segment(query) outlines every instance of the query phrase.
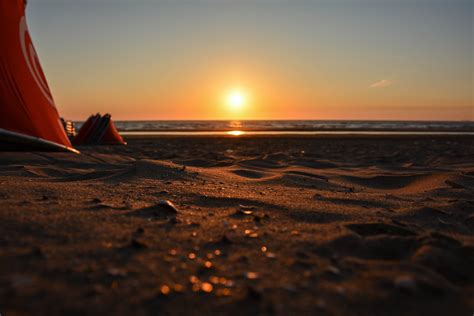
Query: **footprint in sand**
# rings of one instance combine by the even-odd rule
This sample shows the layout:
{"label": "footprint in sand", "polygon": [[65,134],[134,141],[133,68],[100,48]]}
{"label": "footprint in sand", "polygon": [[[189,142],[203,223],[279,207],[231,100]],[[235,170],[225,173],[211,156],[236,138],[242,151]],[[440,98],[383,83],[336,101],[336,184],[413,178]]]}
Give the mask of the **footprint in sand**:
{"label": "footprint in sand", "polygon": [[258,171],[249,170],[245,169],[240,169],[236,170],[232,170],[231,172],[241,177],[252,179],[260,179],[265,178],[271,176],[267,173]]}
{"label": "footprint in sand", "polygon": [[348,184],[371,190],[392,190],[401,192],[414,193],[424,192],[441,188],[446,186],[445,182],[448,177],[446,174],[414,174],[410,175],[388,175],[366,176],[340,176],[335,179],[337,181],[347,185]]}
{"label": "footprint in sand", "polygon": [[364,237],[369,236],[383,235],[406,236],[413,236],[417,234],[412,231],[398,226],[382,223],[369,223],[365,224],[348,224],[344,226],[354,232]]}

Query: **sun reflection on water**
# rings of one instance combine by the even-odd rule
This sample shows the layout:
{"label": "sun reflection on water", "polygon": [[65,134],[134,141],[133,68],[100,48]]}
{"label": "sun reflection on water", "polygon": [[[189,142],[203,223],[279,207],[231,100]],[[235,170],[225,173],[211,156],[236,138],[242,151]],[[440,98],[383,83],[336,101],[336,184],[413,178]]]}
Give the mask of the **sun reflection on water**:
{"label": "sun reflection on water", "polygon": [[244,134],[245,132],[237,130],[233,130],[235,131],[231,131],[227,132],[229,135],[236,136],[240,136]]}

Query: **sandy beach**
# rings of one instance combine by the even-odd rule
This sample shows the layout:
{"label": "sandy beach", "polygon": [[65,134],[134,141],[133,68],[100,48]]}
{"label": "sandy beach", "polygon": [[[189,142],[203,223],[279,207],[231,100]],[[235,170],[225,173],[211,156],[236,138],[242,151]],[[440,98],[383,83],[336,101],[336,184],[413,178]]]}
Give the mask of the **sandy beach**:
{"label": "sandy beach", "polygon": [[474,137],[323,137],[172,137],[127,139],[129,146],[79,148],[83,154],[24,152],[0,152],[0,315],[100,315],[247,315],[473,315],[474,306]]}

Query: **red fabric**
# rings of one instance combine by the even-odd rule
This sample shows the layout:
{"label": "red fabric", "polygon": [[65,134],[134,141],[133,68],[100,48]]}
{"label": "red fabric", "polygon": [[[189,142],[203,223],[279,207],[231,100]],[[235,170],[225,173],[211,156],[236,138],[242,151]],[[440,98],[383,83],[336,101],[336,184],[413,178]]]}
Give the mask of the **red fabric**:
{"label": "red fabric", "polygon": [[25,18],[25,12],[26,0],[0,0],[0,128],[27,135],[37,137],[70,147],[71,144],[60,121],[59,115],[35,50],[28,31]]}
{"label": "red fabric", "polygon": [[121,144],[121,145],[125,144],[125,143],[122,137],[121,137],[112,120],[110,119],[108,126],[103,137],[102,138],[101,143],[105,145]]}
{"label": "red fabric", "polygon": [[73,140],[73,144],[77,146],[78,145],[80,145],[87,144],[91,133],[95,128],[99,120],[100,116],[101,115],[95,114],[97,115],[91,116],[88,119],[82,126]]}
{"label": "red fabric", "polygon": [[[88,145],[92,144],[103,145],[122,145],[126,144],[116,128],[109,114],[102,116],[100,114],[96,114],[95,116],[90,116],[86,122],[82,126],[73,141],[73,144],[77,146],[82,145]],[[106,121],[106,126],[103,125]]]}

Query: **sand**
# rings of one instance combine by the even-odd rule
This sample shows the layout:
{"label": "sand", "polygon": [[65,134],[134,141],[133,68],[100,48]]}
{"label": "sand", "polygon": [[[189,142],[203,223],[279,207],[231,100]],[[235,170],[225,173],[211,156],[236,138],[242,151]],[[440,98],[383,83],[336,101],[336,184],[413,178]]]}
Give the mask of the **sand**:
{"label": "sand", "polygon": [[474,307],[474,138],[470,137],[183,137],[128,139],[129,147],[81,147],[82,155],[59,153],[0,153],[0,315],[58,314],[169,315],[413,315],[472,315]]}

